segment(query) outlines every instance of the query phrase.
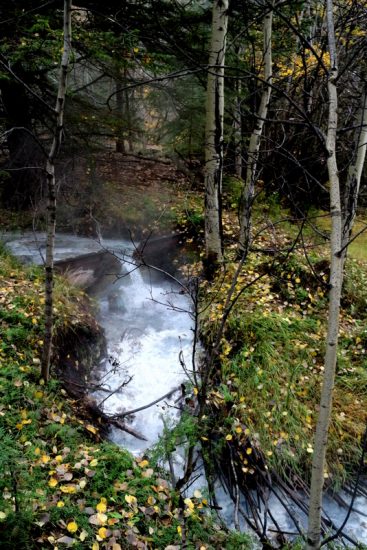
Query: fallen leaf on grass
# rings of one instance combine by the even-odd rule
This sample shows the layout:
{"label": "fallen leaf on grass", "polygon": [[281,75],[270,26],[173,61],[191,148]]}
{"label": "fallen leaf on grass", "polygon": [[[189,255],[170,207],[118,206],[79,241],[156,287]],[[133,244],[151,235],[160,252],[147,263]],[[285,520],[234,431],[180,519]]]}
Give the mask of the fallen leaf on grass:
{"label": "fallen leaf on grass", "polygon": [[103,513],[98,513],[90,516],[89,520],[88,520],[90,524],[94,525],[103,526],[107,521],[107,515]]}

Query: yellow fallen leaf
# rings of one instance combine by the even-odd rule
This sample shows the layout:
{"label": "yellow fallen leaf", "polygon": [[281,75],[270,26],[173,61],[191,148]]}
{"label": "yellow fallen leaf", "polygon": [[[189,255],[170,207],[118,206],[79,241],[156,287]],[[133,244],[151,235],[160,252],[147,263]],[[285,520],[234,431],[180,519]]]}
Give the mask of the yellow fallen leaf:
{"label": "yellow fallen leaf", "polygon": [[248,455],[252,454],[252,447],[251,449],[250,447],[246,449],[246,454]]}
{"label": "yellow fallen leaf", "polygon": [[230,434],[226,435],[226,438],[224,438],[228,441],[231,441],[233,438],[234,437]]}
{"label": "yellow fallen leaf", "polygon": [[85,426],[87,430],[94,434],[98,433],[97,432],[97,429],[92,425],[89,424]]}
{"label": "yellow fallen leaf", "polygon": [[97,459],[93,459],[90,463],[90,466],[93,467],[97,466],[98,462],[98,461]]}
{"label": "yellow fallen leaf", "polygon": [[98,531],[98,535],[99,535],[101,539],[105,539],[108,535],[108,532],[106,528],[104,527],[100,527]]}
{"label": "yellow fallen leaf", "polygon": [[99,550],[100,546],[99,548],[99,543],[95,541],[92,546],[92,550]]}
{"label": "yellow fallen leaf", "polygon": [[103,513],[106,512],[107,508],[107,502],[106,498],[102,497],[96,507],[97,512]]}
{"label": "yellow fallen leaf", "polygon": [[72,521],[67,524],[67,529],[70,533],[74,533],[78,530],[78,526],[76,522]]}
{"label": "yellow fallen leaf", "polygon": [[185,500],[184,498],[184,502],[189,509],[192,510],[193,510],[195,506],[191,499],[190,498],[186,498]]}
{"label": "yellow fallen leaf", "polygon": [[125,495],[125,500],[129,505],[133,505],[137,503],[137,500],[135,496],[126,494],[128,495]]}
{"label": "yellow fallen leaf", "polygon": [[60,490],[64,493],[71,494],[76,492],[76,486],[74,485],[68,484],[70,485],[64,485],[60,487]]}
{"label": "yellow fallen leaf", "polygon": [[48,483],[48,484],[50,487],[54,487],[58,484],[58,480],[56,478],[52,477],[51,477]]}
{"label": "yellow fallen leaf", "polygon": [[108,519],[106,514],[102,513],[96,513],[98,514],[94,514],[89,517],[89,523],[93,525],[102,526],[106,524]]}
{"label": "yellow fallen leaf", "polygon": [[79,536],[79,538],[82,542],[88,537],[88,533],[87,531],[83,529]]}
{"label": "yellow fallen leaf", "polygon": [[62,501],[58,501],[57,503],[57,507],[58,507],[60,508],[65,506],[65,503]]}

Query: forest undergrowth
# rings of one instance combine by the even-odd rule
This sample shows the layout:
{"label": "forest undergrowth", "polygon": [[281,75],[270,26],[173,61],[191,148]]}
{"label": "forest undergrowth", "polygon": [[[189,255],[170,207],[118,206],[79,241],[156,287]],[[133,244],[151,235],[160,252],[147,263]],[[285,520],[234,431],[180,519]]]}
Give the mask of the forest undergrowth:
{"label": "forest undergrowth", "polygon": [[[97,549],[159,548],[180,549],[184,541],[186,548],[216,549],[224,547],[229,549],[250,548],[249,536],[226,532],[211,516],[207,500],[198,490],[184,500],[169,485],[165,472],[151,465],[147,457],[134,457],[125,450],[103,439],[103,428],[95,417],[91,420],[83,406],[83,400],[71,397],[58,379],[54,376],[47,386],[40,379],[40,361],[42,345],[43,311],[43,275],[39,268],[24,268],[5,251],[1,249],[0,258],[0,543],[0,548],[23,550],[56,548]],[[55,289],[55,331],[67,339],[69,331],[76,333],[79,327],[94,329],[94,320],[85,305],[86,297],[79,290],[73,289],[61,278],[57,278]]]}
{"label": "forest undergrowth", "polygon": [[[328,256],[326,240],[313,231],[316,224],[327,234],[326,213],[315,212],[308,223],[296,219],[275,201],[269,200],[264,207],[255,210],[253,232],[256,236],[251,250],[239,273],[236,242],[236,201],[224,218],[224,237],[227,243],[226,265],[212,282],[204,282],[201,297],[200,327],[205,345],[209,350],[216,340],[223,316],[227,314],[226,299],[235,279],[235,289],[217,355],[214,359],[215,367],[207,397],[206,420],[203,424],[203,438],[213,457],[223,456],[225,461],[235,453],[236,467],[244,485],[254,486],[264,474],[272,472],[299,489],[307,488],[310,479],[313,450],[313,440],[322,380],[328,303]],[[367,322],[366,259],[361,260],[361,246],[357,240],[346,262],[336,384],[326,466],[324,473],[326,487],[336,490],[353,480],[361,461],[361,441],[367,424]]]}

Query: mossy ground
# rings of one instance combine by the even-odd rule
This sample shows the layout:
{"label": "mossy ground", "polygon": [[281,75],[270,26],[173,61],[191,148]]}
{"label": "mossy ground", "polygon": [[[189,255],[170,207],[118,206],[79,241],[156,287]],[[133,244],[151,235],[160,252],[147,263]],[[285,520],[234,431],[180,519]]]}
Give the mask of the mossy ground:
{"label": "mossy ground", "polygon": [[[188,549],[202,548],[209,549],[223,548],[250,549],[251,543],[247,536],[224,532],[213,520],[204,497],[197,493],[185,502],[169,486],[163,472],[152,466],[145,457],[134,458],[126,451],[110,443],[101,441],[99,424],[88,419],[81,409],[81,402],[70,398],[57,380],[53,379],[46,385],[40,381],[40,355],[42,347],[43,307],[43,284],[41,271],[37,268],[24,269],[2,249],[0,256],[0,489],[0,548],[26,550],[39,548],[112,549],[145,548],[149,549],[180,548],[184,538]],[[58,277],[55,289],[55,331],[63,331],[65,337],[80,324],[84,326],[89,322],[85,309],[78,306],[86,298]]]}

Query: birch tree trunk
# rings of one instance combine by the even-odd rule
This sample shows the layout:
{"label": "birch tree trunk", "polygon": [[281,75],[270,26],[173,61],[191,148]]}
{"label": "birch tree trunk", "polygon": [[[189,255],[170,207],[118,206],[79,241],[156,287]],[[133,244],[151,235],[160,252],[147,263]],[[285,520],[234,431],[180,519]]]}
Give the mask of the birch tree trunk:
{"label": "birch tree trunk", "polygon": [[326,143],[328,154],[327,164],[330,187],[331,239],[330,244],[331,259],[330,270],[330,287],[327,336],[323,378],[320,403],[320,409],[317,421],[312,468],[307,539],[307,550],[313,550],[320,549],[322,501],[326,451],[328,439],[328,432],[331,416],[337,354],[341,292],[343,279],[343,258],[340,252],[342,245],[342,219],[340,189],[336,152],[337,117],[338,102],[337,83],[338,71],[333,14],[333,0],[327,0],[326,10],[328,38],[331,68],[329,72],[328,81],[329,110]]}
{"label": "birch tree trunk", "polygon": [[273,10],[272,9],[264,16],[263,27],[263,46],[264,68],[264,85],[263,89],[255,127],[251,136],[248,151],[246,174],[241,204],[240,221],[240,247],[241,251],[246,253],[249,249],[251,237],[251,216],[254,197],[261,138],[265,121],[267,117],[269,103],[271,95],[272,73],[272,32]]}
{"label": "birch tree trunk", "polygon": [[[242,116],[241,101],[242,83],[239,74],[235,84],[235,94],[233,110],[233,122],[234,154],[234,163],[235,173],[238,179],[242,179],[242,170],[243,166],[242,153]],[[242,57],[244,52],[244,48],[239,46],[237,53],[238,60]]]}
{"label": "birch tree trunk", "polygon": [[48,197],[47,206],[47,236],[45,270],[45,323],[44,344],[41,365],[41,376],[46,383],[49,379],[50,365],[52,343],[53,321],[53,286],[54,264],[54,245],[56,225],[56,192],[55,169],[55,160],[59,150],[62,140],[64,108],[67,84],[67,77],[69,61],[71,50],[71,0],[64,0],[63,48],[60,71],[56,104],[55,109],[55,124],[54,135],[46,165],[46,170]]}
{"label": "birch tree trunk", "polygon": [[355,141],[355,157],[354,161],[350,166],[348,171],[344,202],[344,215],[343,238],[342,245],[344,257],[346,250],[352,231],[355,219],[357,207],[357,203],[360,189],[360,183],[366,156],[367,142],[367,82],[364,82],[364,87],[361,99],[361,104],[359,112],[357,134]]}
{"label": "birch tree trunk", "polygon": [[222,261],[221,210],[220,205],[222,185],[223,157],[223,126],[224,104],[224,69],[228,15],[228,0],[214,0],[212,14],[212,30],[207,83],[206,104],[205,149],[205,233],[206,255],[206,266],[207,274],[213,271]]}
{"label": "birch tree trunk", "polygon": [[234,163],[235,173],[237,178],[241,179],[242,175],[242,125],[241,102],[241,82],[239,79],[236,84],[236,95],[233,113],[234,120],[233,124],[234,130],[234,145],[235,149],[234,154]]}

